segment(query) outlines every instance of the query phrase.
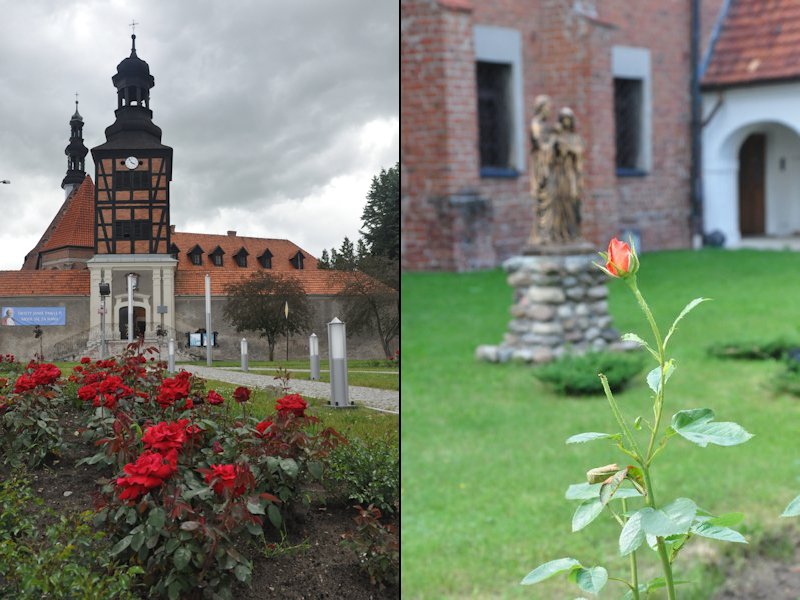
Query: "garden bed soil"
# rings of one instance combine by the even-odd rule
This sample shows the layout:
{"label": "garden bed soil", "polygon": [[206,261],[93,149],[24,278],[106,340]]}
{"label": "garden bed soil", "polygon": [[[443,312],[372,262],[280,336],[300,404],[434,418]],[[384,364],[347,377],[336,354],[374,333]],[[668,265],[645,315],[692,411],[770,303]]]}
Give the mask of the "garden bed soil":
{"label": "garden bed soil", "polygon": [[[378,600],[399,598],[399,586],[392,586],[381,589],[371,584],[367,575],[360,570],[356,555],[340,544],[342,534],[355,531],[354,517],[356,513],[352,506],[340,502],[325,504],[317,502],[287,521],[287,537],[279,547],[278,555],[267,558],[261,555],[254,546],[240,549],[254,561],[251,588],[243,587],[234,594],[242,600],[273,598],[305,600],[318,599]],[[65,441],[61,457],[48,461],[45,467],[29,472],[32,488],[57,515],[70,514],[93,509],[99,473],[95,466],[86,465],[76,466],[77,461],[95,453],[94,447],[81,441],[75,433],[81,422],[77,410],[67,409],[61,419]],[[7,469],[0,467],[0,478],[9,474]],[[395,519],[391,524],[400,525]]]}

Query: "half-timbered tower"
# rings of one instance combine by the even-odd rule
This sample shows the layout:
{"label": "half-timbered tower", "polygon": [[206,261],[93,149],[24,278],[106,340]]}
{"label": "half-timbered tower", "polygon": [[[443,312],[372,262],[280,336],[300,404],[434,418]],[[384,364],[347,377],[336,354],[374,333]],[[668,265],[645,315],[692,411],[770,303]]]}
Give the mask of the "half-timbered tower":
{"label": "half-timbered tower", "polygon": [[[105,130],[106,142],[91,149],[95,165],[94,258],[86,264],[91,271],[92,289],[99,289],[100,283],[110,283],[109,298],[92,297],[98,311],[92,311],[92,321],[99,325],[101,319],[95,314],[105,312],[107,325],[111,324],[115,331],[126,331],[128,324],[128,315],[132,314],[136,334],[148,336],[174,329],[174,274],[177,261],[171,256],[170,195],[173,149],[161,143],[162,130],[152,122],[153,113],[150,107],[150,91],[155,84],[148,63],[138,57],[135,44],[136,36],[132,35],[131,55],[120,62],[111,81],[117,90],[116,120]],[[135,274],[136,288],[133,295],[133,311],[128,311],[127,274]],[[111,304],[104,309],[100,302]]]}

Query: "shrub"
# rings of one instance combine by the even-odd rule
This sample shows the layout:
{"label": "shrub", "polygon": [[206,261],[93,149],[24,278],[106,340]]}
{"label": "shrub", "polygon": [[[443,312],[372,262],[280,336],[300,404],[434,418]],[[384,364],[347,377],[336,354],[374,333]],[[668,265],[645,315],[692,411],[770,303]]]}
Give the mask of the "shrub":
{"label": "shrub", "polygon": [[62,429],[59,422],[59,418],[64,401],[60,389],[60,370],[52,364],[30,362],[12,385],[7,378],[0,378],[0,393],[7,392],[0,396],[0,445],[3,451],[3,462],[15,465],[25,464],[29,467],[38,467],[51,455],[59,453],[62,445]]}
{"label": "shrub", "polygon": [[598,374],[603,373],[607,378],[610,389],[614,392],[620,390],[643,369],[644,361],[641,353],[590,352],[583,355],[568,355],[549,363],[536,367],[532,373],[537,379],[550,385],[557,393],[571,395],[603,395],[603,388]]}
{"label": "shrub", "polygon": [[719,358],[751,360],[779,359],[785,357],[790,350],[800,347],[800,343],[783,338],[778,338],[770,341],[745,341],[723,342],[711,345],[708,349],[708,355]]}
{"label": "shrub", "polygon": [[399,451],[396,440],[387,439],[375,439],[365,442],[353,437],[347,444],[342,444],[333,451],[328,460],[328,485],[334,493],[338,493],[363,505],[374,505],[386,513],[393,513],[399,496]]}
{"label": "shrub", "polygon": [[356,533],[347,533],[342,535],[343,540],[342,544],[354,551],[358,555],[360,567],[370,578],[371,583],[382,588],[387,584],[396,584],[399,579],[399,544],[396,529],[393,525],[383,525],[380,521],[381,514],[380,510],[370,505],[366,509],[357,504],[354,508],[358,511],[358,515],[354,517],[357,527]]}
{"label": "shrub", "polygon": [[138,574],[144,573],[140,567],[123,568],[108,558],[108,544],[102,533],[93,532],[89,524],[91,512],[60,518],[40,532],[36,524],[43,519],[54,519],[54,512],[41,508],[42,500],[34,495],[27,480],[18,474],[0,484],[0,597],[36,600],[40,598],[80,598],[88,600],[111,598],[125,600],[137,598],[132,592]]}

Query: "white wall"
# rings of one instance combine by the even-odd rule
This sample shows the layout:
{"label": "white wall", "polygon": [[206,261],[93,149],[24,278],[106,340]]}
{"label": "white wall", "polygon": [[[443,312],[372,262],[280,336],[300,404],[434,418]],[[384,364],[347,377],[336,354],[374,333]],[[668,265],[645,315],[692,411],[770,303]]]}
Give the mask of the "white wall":
{"label": "white wall", "polygon": [[[737,247],[741,240],[738,212],[738,153],[742,143],[752,133],[766,133],[765,212],[765,226],[767,235],[788,235],[800,230],[800,112],[797,101],[800,96],[800,82],[725,90],[721,95],[713,91],[703,94],[704,118],[708,117],[721,98],[719,109],[703,130],[703,166],[704,232],[720,230],[725,234],[727,247]],[[785,158],[785,169],[780,169],[780,158]]]}

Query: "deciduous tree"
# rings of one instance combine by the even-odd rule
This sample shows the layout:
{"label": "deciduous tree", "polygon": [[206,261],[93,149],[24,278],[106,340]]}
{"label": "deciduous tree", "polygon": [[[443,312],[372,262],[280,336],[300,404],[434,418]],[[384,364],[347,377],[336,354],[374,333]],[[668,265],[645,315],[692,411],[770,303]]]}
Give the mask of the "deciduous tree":
{"label": "deciduous tree", "polygon": [[[279,336],[308,331],[311,320],[311,307],[302,284],[294,277],[266,272],[257,272],[244,281],[226,286],[227,301],[223,311],[224,316],[235,328],[237,332],[250,331],[257,332],[267,340],[270,361],[274,361],[274,349]],[[283,310],[287,301],[289,306],[288,320]]]}

